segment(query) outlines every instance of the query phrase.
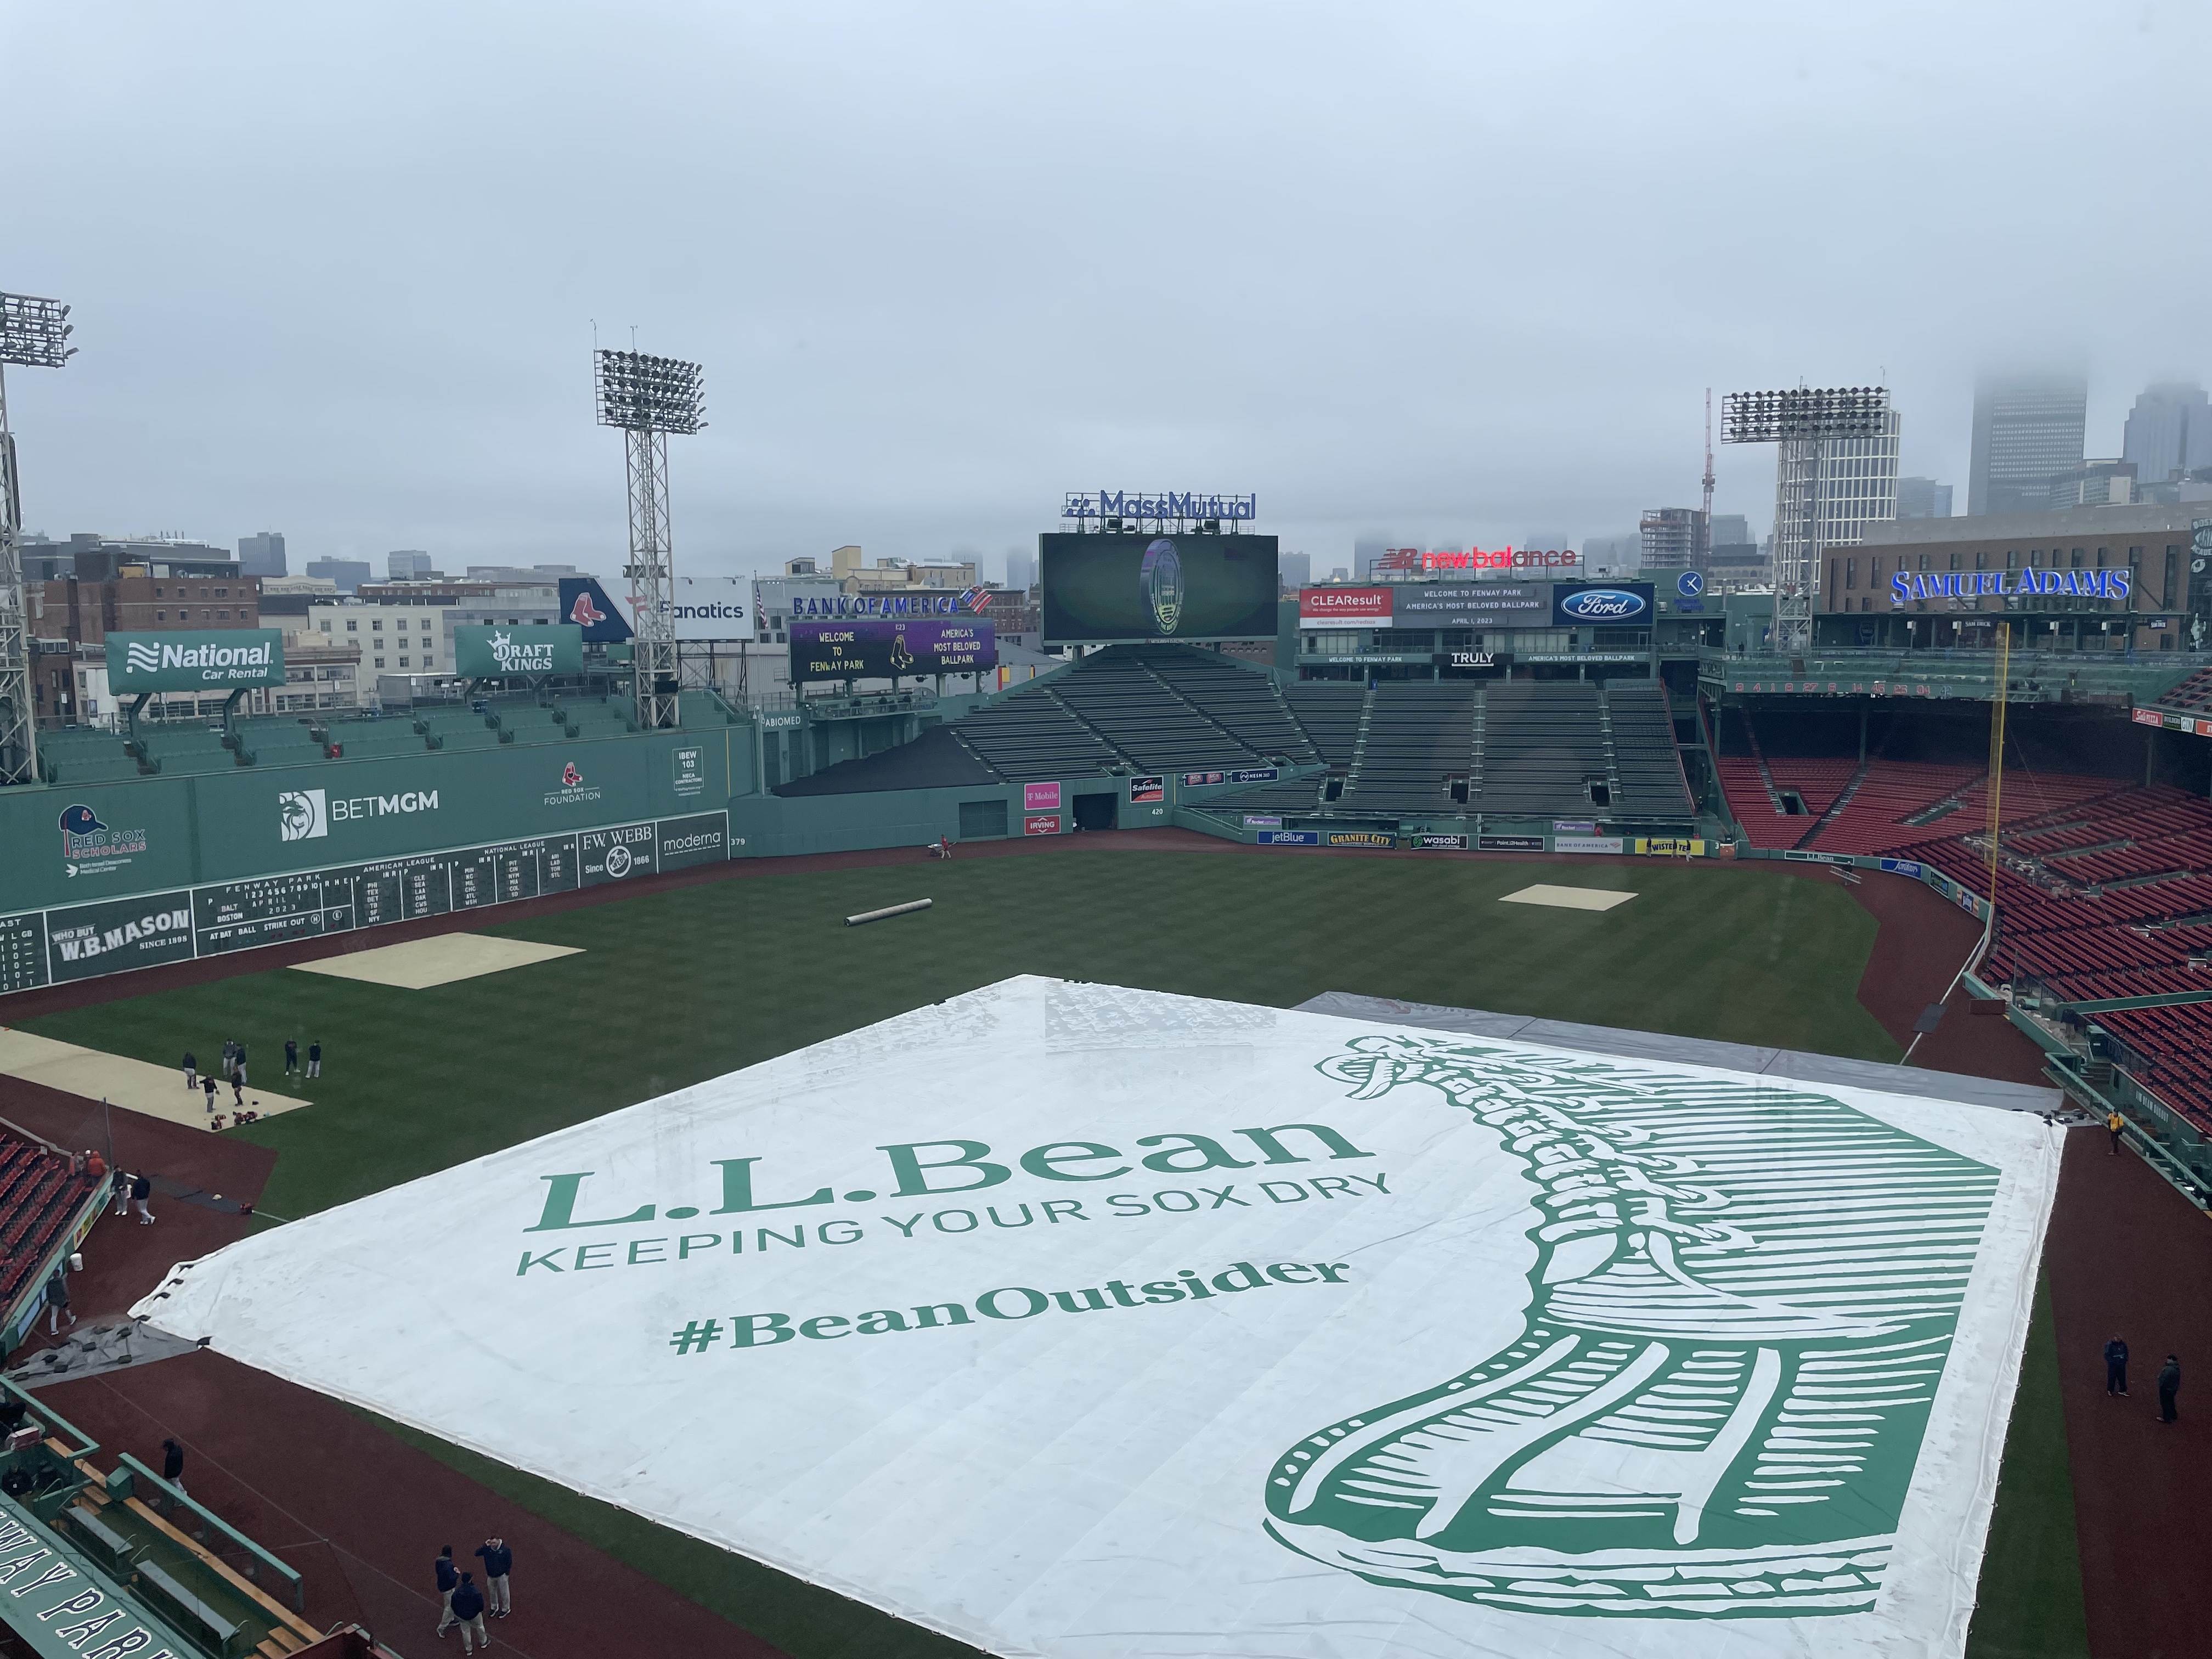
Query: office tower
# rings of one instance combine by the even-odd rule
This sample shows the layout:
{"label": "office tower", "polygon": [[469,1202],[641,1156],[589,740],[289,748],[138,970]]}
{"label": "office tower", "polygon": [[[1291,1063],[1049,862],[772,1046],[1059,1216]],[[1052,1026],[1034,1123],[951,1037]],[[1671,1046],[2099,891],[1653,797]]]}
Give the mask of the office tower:
{"label": "office tower", "polygon": [[1639,526],[1638,568],[1648,569],[1674,570],[1702,567],[1709,550],[1706,520],[1702,509],[1680,508],[1650,508],[1642,515]]}
{"label": "office tower", "polygon": [[1777,570],[1786,574],[1802,559],[1808,570],[1823,548],[1857,544],[1867,524],[1892,520],[1897,516],[1900,416],[1893,408],[1884,415],[1881,436],[1863,439],[1828,439],[1781,445],[1779,448],[1773,553]]}
{"label": "office tower", "polygon": [[2045,374],[1983,377],[1977,387],[1973,416],[1967,513],[1972,516],[2041,510],[2048,505],[2050,479],[2081,465],[2085,455],[2086,380],[2077,375]]}
{"label": "office tower", "polygon": [[1299,552],[1285,552],[1279,555],[1279,579],[1281,588],[1285,592],[1294,593],[1301,588],[1310,584],[1311,559],[1309,554]]}
{"label": "office tower", "polygon": [[1375,568],[1389,548],[1393,538],[1383,535],[1371,533],[1355,538],[1352,569],[1358,579],[1365,580],[1375,574]]}
{"label": "office tower", "polygon": [[1707,563],[1709,571],[1716,575],[1728,574],[1741,580],[1756,572],[1765,563],[1763,556],[1744,514],[1716,514],[1711,522]]}
{"label": "office tower", "polygon": [[1901,477],[1898,482],[1896,516],[1900,519],[1925,518],[1948,518],[1952,516],[1953,486],[1925,477]]}
{"label": "office tower", "polygon": [[2176,475],[2212,465],[2212,412],[2205,390],[2191,382],[2154,384],[2140,394],[2125,422],[2122,459],[2135,464],[2136,481],[2144,484],[2167,483]]}
{"label": "office tower", "polygon": [[2136,499],[2136,467],[2134,462],[2115,459],[2092,460],[2053,477],[2049,485],[2048,507],[2053,510],[2095,506],[2131,504]]}
{"label": "office tower", "polygon": [[265,531],[238,540],[238,550],[241,574],[282,578],[287,574],[285,539],[283,533]]}
{"label": "office tower", "polygon": [[431,556],[421,550],[394,550],[388,555],[388,578],[392,580],[405,580],[422,579],[434,574]]}
{"label": "office tower", "polygon": [[371,579],[371,568],[368,561],[323,558],[307,562],[306,575],[333,581],[338,592],[348,594],[355,592],[361,584]]}
{"label": "office tower", "polygon": [[1006,574],[1005,586],[1008,591],[1026,593],[1035,584],[1036,560],[1033,553],[1018,550],[1009,551],[1006,556]]}

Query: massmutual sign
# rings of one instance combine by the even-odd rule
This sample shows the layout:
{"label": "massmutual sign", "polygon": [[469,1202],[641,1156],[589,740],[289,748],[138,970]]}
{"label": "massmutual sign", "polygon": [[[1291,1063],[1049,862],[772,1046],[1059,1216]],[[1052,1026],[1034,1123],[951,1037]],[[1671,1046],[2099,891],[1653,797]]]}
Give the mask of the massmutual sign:
{"label": "massmutual sign", "polygon": [[464,678],[581,672],[582,669],[582,629],[573,623],[551,625],[496,627],[458,627],[453,629],[456,673]]}
{"label": "massmutual sign", "polygon": [[152,633],[110,633],[105,643],[111,692],[118,696],[152,692],[222,690],[283,685],[285,682],[281,631],[264,628]]}

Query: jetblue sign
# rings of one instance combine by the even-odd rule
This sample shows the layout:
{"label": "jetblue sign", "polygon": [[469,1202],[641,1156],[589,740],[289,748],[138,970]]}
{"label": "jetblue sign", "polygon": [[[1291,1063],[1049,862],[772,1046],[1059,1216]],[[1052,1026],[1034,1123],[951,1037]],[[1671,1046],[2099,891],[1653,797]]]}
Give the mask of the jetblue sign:
{"label": "jetblue sign", "polygon": [[1654,610],[1654,588],[1650,583],[1626,582],[1608,585],[1573,586],[1559,583],[1553,587],[1553,620],[1555,625],[1606,625],[1648,626]]}
{"label": "jetblue sign", "polygon": [[2028,568],[2015,571],[1987,571],[1919,574],[1896,573],[1891,580],[1891,602],[1894,606],[1927,599],[1976,599],[1984,595],[2004,597],[2058,596],[2124,601],[2130,597],[2129,569],[2063,570]]}
{"label": "jetblue sign", "polygon": [[1066,495],[1061,517],[1080,520],[1110,517],[1151,520],[1219,520],[1248,521],[1256,519],[1256,495],[1194,493],[1156,493],[1102,491],[1091,494],[1070,492]]}

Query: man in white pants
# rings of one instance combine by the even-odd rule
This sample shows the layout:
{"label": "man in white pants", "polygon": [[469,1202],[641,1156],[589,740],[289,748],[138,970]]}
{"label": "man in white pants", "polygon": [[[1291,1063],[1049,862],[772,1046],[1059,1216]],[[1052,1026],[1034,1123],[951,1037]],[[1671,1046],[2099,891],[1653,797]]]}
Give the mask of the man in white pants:
{"label": "man in white pants", "polygon": [[512,1553],[501,1536],[489,1537],[474,1553],[483,1560],[485,1576],[484,1589],[487,1612],[493,1618],[505,1618],[510,1610],[509,1578],[512,1564]]}

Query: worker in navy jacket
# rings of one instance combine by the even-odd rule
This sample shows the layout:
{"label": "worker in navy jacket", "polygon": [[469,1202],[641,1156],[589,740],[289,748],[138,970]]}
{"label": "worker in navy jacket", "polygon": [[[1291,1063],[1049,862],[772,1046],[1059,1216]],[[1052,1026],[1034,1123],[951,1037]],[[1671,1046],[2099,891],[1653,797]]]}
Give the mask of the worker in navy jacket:
{"label": "worker in navy jacket", "polygon": [[451,1611],[462,1634],[464,1655],[472,1653],[477,1644],[489,1646],[489,1638],[483,1620],[485,1604],[483,1593],[475,1583],[471,1573],[464,1571],[451,1600]]}
{"label": "worker in navy jacket", "polygon": [[512,1565],[512,1552],[501,1536],[489,1537],[474,1552],[483,1562],[485,1577],[483,1589],[489,1616],[505,1618],[510,1611],[509,1578]]}
{"label": "worker in navy jacket", "polygon": [[441,1615],[435,1634],[441,1638],[456,1620],[453,1604],[454,1594],[460,1582],[460,1575],[453,1558],[453,1546],[442,1546],[434,1565],[437,1590],[441,1598]]}

